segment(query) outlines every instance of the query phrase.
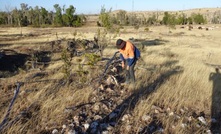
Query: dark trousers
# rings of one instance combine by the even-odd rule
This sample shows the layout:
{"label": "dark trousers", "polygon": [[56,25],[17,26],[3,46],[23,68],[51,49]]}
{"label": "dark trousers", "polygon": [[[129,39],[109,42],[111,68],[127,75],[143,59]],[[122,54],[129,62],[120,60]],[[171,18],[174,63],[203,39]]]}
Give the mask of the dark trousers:
{"label": "dark trousers", "polygon": [[134,83],[135,81],[135,75],[134,71],[135,73],[134,68],[136,64],[136,59],[133,64],[129,67],[129,70],[126,69],[128,64],[128,63],[126,60],[124,68],[125,70],[126,79],[126,83]]}

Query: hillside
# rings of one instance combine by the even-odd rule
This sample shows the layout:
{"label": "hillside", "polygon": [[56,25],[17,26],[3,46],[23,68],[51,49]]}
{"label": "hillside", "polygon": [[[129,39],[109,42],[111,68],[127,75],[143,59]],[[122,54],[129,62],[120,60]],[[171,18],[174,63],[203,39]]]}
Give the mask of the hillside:
{"label": "hillside", "polygon": [[[171,11],[163,11],[159,10],[153,11],[136,11],[130,12],[132,11],[127,11],[127,14],[132,15],[130,14],[134,14],[138,17],[144,18],[145,16],[145,18],[152,17],[152,15],[157,15],[159,20],[163,20],[162,19],[164,15],[164,12],[168,12],[173,14],[177,14],[178,15],[183,13],[187,16],[186,17],[192,16],[190,15],[194,13],[197,14],[201,14],[207,18],[209,24],[211,21],[211,20],[214,16],[215,15],[221,16],[221,8],[217,8],[219,7],[215,8],[205,8],[191,9],[187,10]],[[117,11],[112,11],[112,15],[113,14],[117,15],[115,14],[119,13],[120,10],[115,10]]]}

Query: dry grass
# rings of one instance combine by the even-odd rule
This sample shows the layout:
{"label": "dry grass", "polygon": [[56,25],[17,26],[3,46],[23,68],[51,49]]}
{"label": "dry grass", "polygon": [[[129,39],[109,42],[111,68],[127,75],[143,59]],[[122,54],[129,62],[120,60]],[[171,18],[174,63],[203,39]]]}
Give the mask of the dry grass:
{"label": "dry grass", "polygon": [[[207,31],[195,29],[191,31],[177,28],[169,33],[169,28],[158,26],[160,27],[150,27],[151,32],[144,32],[144,28],[140,28],[139,30],[135,30],[131,27],[123,29],[119,35],[114,38],[113,34],[108,35],[109,39],[111,43],[104,52],[104,56],[111,57],[117,50],[113,47],[117,38],[128,39],[133,36],[136,39],[153,40],[157,39],[164,40],[161,44],[149,45],[147,44],[142,51],[142,60],[136,66],[136,73],[137,83],[135,88],[131,88],[130,92],[142,91],[144,92],[139,99],[135,106],[130,112],[132,116],[129,124],[133,124],[132,131],[125,129],[123,125],[117,128],[121,132],[136,133],[142,128],[150,123],[152,119],[147,122],[141,121],[143,115],[153,115],[155,111],[153,111],[153,105],[169,112],[180,113],[180,109],[184,109],[187,113],[192,111],[197,112],[203,111],[206,115],[206,120],[210,119],[210,112],[212,97],[212,82],[208,80],[210,73],[215,72],[214,67],[208,65],[221,65],[220,28],[211,31]],[[62,125],[65,121],[66,115],[64,111],[66,107],[80,104],[87,103],[94,90],[90,87],[85,87],[82,89],[78,89],[77,86],[60,86],[59,81],[63,77],[61,71],[62,61],[58,60],[47,67],[44,71],[48,73],[44,80],[52,80],[48,82],[34,83],[25,83],[21,90],[34,89],[38,89],[32,92],[21,94],[17,100],[11,114],[12,119],[23,110],[31,106],[32,118],[23,122],[19,122],[8,129],[6,133],[42,133]],[[73,38],[72,32],[66,32],[67,28],[49,29],[36,29],[24,28],[22,33],[30,33],[34,31],[39,31],[39,37],[34,39],[29,36],[27,40],[23,38],[18,41],[3,41],[2,44],[14,44],[7,49],[12,49],[18,46],[23,46],[22,43],[30,42],[33,49],[37,42],[44,42],[56,39],[54,32],[57,32],[59,37]],[[163,124],[165,133],[191,133],[187,130],[184,130],[181,126],[184,120],[184,116],[178,121],[167,115],[161,117],[157,117]],[[25,72],[10,78],[0,79],[0,83],[5,91],[6,94],[11,92],[13,88],[7,89],[6,87],[18,81],[37,81],[38,78],[29,79],[29,77],[40,71],[33,71],[31,72]],[[77,38],[83,38],[92,39],[97,28],[93,28],[89,30],[83,28],[73,29],[67,31],[78,30]],[[9,35],[19,33],[19,29],[13,28],[8,29],[2,29]],[[6,104],[0,108],[0,115],[4,115],[7,106]],[[45,30],[49,31],[53,34],[40,35]],[[0,100],[9,104],[8,98],[1,98]],[[150,85],[155,85],[153,91],[146,93],[145,90],[152,90]],[[73,65],[72,68],[72,73],[79,69]],[[72,59],[72,64],[78,64],[76,59]],[[59,59],[59,55],[53,55],[53,59]],[[104,69],[98,69],[93,71],[100,73]],[[98,75],[92,73],[89,77],[91,78]],[[90,67],[85,67],[84,70],[90,70]],[[185,34],[179,35],[180,31]],[[0,116],[1,121],[4,116]],[[51,81],[57,79],[58,81]]]}

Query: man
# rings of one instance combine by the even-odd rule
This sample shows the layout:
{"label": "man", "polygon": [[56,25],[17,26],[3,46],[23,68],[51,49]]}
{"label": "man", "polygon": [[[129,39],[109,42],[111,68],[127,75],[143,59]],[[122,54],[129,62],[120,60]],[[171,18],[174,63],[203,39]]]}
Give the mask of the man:
{"label": "man", "polygon": [[122,69],[123,67],[126,71],[126,79],[125,84],[133,83],[135,82],[135,78],[134,69],[136,62],[140,57],[140,52],[131,42],[122,40],[123,39],[118,39],[116,42],[116,46],[119,50],[120,54],[120,58],[122,61]]}

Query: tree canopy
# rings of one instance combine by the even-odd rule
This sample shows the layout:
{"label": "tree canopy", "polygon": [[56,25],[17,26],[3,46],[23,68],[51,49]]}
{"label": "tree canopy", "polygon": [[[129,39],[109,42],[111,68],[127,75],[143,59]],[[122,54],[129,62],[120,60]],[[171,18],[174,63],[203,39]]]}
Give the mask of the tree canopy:
{"label": "tree canopy", "polygon": [[85,21],[86,17],[83,15],[75,15],[76,9],[73,5],[71,5],[67,8],[64,7],[66,6],[61,7],[58,3],[53,6],[55,11],[49,11],[42,7],[37,6],[33,7],[27,5],[29,4],[21,3],[20,5],[20,9],[16,8],[10,11],[8,11],[0,12],[0,25],[17,26],[32,26],[36,27],[53,26],[67,26],[71,27],[75,26],[75,27],[83,25]]}

